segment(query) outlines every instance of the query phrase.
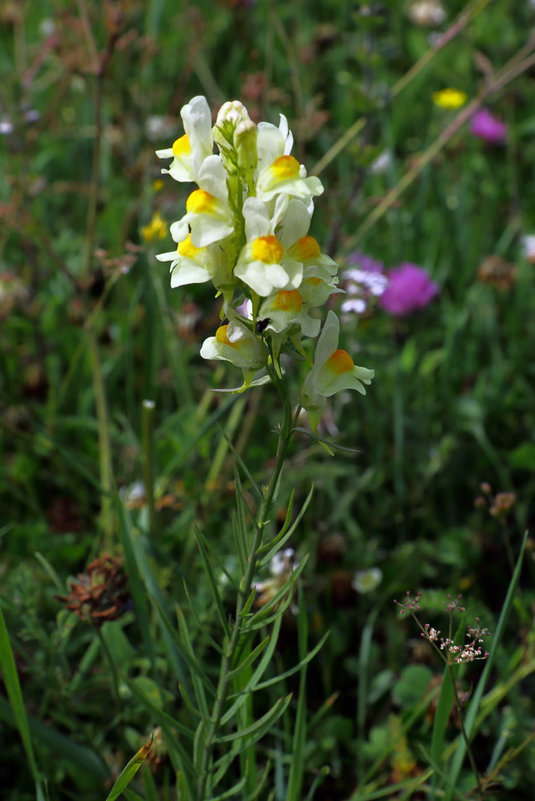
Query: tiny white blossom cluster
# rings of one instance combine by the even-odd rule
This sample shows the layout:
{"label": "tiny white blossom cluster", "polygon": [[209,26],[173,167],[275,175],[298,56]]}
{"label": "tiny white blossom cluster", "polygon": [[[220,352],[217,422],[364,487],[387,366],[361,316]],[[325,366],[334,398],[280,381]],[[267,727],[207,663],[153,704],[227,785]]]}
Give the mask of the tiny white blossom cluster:
{"label": "tiny white blossom cluster", "polygon": [[484,641],[484,637],[489,635],[488,629],[482,629],[479,625],[478,619],[476,627],[468,627],[468,641],[462,645],[456,644],[451,637],[442,637],[440,630],[431,627],[429,623],[424,624],[424,630],[420,633],[423,638],[435,645],[442,651],[452,658],[455,663],[472,662],[478,660],[484,660],[488,657],[489,652],[483,650],[481,646]]}
{"label": "tiny white blossom cluster", "polygon": [[[221,326],[201,346],[201,357],[225,360],[244,370],[243,390],[252,385],[259,370],[266,370],[268,378],[281,378],[280,353],[284,352],[306,358],[312,366],[301,387],[301,405],[307,410],[312,426],[316,428],[328,396],[349,388],[365,394],[364,384],[370,384],[374,371],[356,366],[347,352],[338,348],[339,320],[331,310],[321,331],[321,320],[312,312],[325,304],[331,294],[342,291],[338,288],[338,266],[309,234],[314,199],[324,191],[320,179],[310,175],[292,154],[293,137],[283,114],[278,127],[265,121],[254,125],[241,101],[226,102],[220,109],[214,126],[206,98],[198,95],[180,110],[185,132],[171,147],[156,151],[159,158],[171,160],[163,171],[179,182],[196,182],[197,188],[187,198],[186,213],[169,228],[177,249],[156,256],[161,261],[170,263],[171,287],[210,282],[223,300]],[[313,364],[302,347],[301,340],[318,338]]]}

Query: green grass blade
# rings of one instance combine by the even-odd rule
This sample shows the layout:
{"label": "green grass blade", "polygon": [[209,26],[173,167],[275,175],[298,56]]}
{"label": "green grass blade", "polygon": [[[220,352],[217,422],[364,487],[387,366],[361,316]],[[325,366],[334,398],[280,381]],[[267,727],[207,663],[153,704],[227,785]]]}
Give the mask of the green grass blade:
{"label": "green grass blade", "polygon": [[119,532],[124,554],[125,566],[129,579],[129,583],[132,594],[138,624],[147,654],[156,675],[156,664],[155,653],[150,632],[149,606],[138,567],[130,522],[127,512],[117,491],[115,491],[114,496],[119,525]]}
{"label": "green grass blade", "polygon": [[18,730],[22,740],[36,787],[36,792],[39,799],[44,798],[41,780],[33,749],[28,721],[23,700],[22,692],[7,628],[1,607],[0,608],[0,671]]}
{"label": "green grass blade", "polygon": [[284,698],[280,698],[267,713],[266,713],[253,724],[246,728],[217,738],[217,742],[231,742],[238,739],[247,741],[246,746],[250,745],[252,741],[256,741],[262,737],[284,713],[290,702],[292,695],[291,693]]}
{"label": "green grass blade", "polygon": [[115,782],[111,790],[105,801],[114,801],[124,792],[151,751],[152,745],[152,737],[148,742],[143,745],[127,764]]}
{"label": "green grass blade", "polygon": [[307,723],[307,697],[306,692],[308,629],[308,620],[306,606],[302,590],[301,582],[298,582],[298,649],[300,661],[300,674],[299,695],[293,741],[292,748],[292,755],[286,801],[300,801],[302,790],[305,765],[305,758]]}
{"label": "green grass blade", "polygon": [[205,571],[210,587],[215,606],[224,634],[229,637],[229,628],[226,614],[223,607],[223,603],[214,574],[208,551],[209,545],[196,525],[194,525],[193,529]]}

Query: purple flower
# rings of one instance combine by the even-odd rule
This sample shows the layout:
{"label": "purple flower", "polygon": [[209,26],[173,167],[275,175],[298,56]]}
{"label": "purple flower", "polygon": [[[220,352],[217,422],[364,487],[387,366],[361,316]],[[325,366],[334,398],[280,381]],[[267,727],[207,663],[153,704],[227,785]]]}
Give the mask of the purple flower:
{"label": "purple flower", "polygon": [[503,144],[507,138],[507,127],[505,123],[491,114],[487,109],[481,109],[475,113],[470,122],[469,130],[474,135],[482,139],[490,144]]}
{"label": "purple flower", "polygon": [[347,264],[356,265],[344,271],[341,275],[343,287],[346,293],[346,298],[341,305],[342,314],[354,313],[361,314],[367,309],[369,299],[380,296],[386,287],[387,279],[383,272],[383,264],[369,256],[360,252],[356,252],[347,257]]}
{"label": "purple flower", "polygon": [[359,251],[355,251],[347,257],[347,263],[357,265],[360,270],[375,273],[383,273],[383,264],[379,261],[370,256]]}
{"label": "purple flower", "polygon": [[393,316],[404,316],[426,306],[439,292],[439,286],[433,282],[425,269],[410,263],[404,263],[388,272],[388,284],[384,292],[379,299],[379,305]]}

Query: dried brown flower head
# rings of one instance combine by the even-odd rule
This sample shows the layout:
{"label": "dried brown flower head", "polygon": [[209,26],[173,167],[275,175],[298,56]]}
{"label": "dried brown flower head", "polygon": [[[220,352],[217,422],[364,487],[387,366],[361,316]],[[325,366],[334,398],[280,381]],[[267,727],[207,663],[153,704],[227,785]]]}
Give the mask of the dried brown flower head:
{"label": "dried brown flower head", "polygon": [[96,558],[87,566],[85,573],[79,573],[77,579],[69,581],[70,592],[68,596],[57,596],[56,600],[60,601],[77,614],[83,620],[90,621],[99,626],[107,620],[114,620],[120,618],[126,610],[130,599],[127,589],[127,577],[120,558],[106,554]]}
{"label": "dried brown flower head", "polygon": [[484,259],[479,268],[477,276],[480,282],[489,284],[500,290],[505,290],[509,289],[514,285],[516,278],[516,268],[514,264],[508,262],[496,255],[490,255]]}

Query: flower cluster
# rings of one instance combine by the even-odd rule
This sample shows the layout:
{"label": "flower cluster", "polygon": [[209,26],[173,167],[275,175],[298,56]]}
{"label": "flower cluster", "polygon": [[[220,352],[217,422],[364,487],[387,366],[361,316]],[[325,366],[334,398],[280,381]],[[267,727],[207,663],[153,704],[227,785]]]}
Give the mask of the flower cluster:
{"label": "flower cluster", "polygon": [[464,644],[456,644],[452,636],[453,614],[457,612],[462,613],[466,611],[460,594],[453,599],[449,594],[444,604],[444,609],[449,619],[449,631],[446,637],[441,636],[441,631],[433,627],[428,622],[422,625],[416,613],[420,611],[421,592],[417,592],[414,597],[407,591],[404,602],[393,601],[400,607],[400,617],[407,613],[414,619],[420,630],[421,635],[435,650],[444,662],[448,664],[471,662],[478,660],[484,660],[489,656],[489,652],[483,650],[482,645],[484,638],[490,636],[489,630],[480,626],[479,618],[476,618],[476,625],[467,627]]}
{"label": "flower cluster", "polygon": [[462,645],[456,645],[451,637],[442,637],[440,630],[431,627],[429,623],[425,624],[421,636],[433,645],[437,647],[456,663],[472,662],[478,660],[484,660],[489,656],[489,652],[483,650],[481,646],[485,636],[489,636],[488,629],[480,627],[478,617],[476,620],[476,626],[468,628],[467,633],[469,640]]}
{"label": "flower cluster", "polygon": [[321,321],[311,312],[324,305],[330,295],[339,292],[336,263],[320,250],[319,244],[309,233],[314,198],[324,191],[319,178],[307,176],[306,169],[291,154],[293,138],[283,114],[278,127],[265,121],[254,125],[241,101],[230,101],[221,106],[214,126],[206,99],[198,95],[180,110],[185,132],[170,148],[155,151],[161,159],[171,159],[168,168],[161,170],[179,182],[195,182],[198,186],[187,198],[186,213],[169,227],[177,249],[157,256],[158,260],[170,263],[171,287],[210,282],[222,299],[221,326],[202,344],[201,357],[228,361],[244,371],[242,390],[252,385],[258,371],[265,370],[269,379],[281,378],[280,356],[282,352],[309,359],[301,344],[303,338],[318,338],[314,361],[302,387],[301,404],[307,411],[312,425],[316,427],[328,397],[348,387],[364,393],[374,371],[355,366],[348,352],[338,349],[339,321],[331,310],[320,335]]}

